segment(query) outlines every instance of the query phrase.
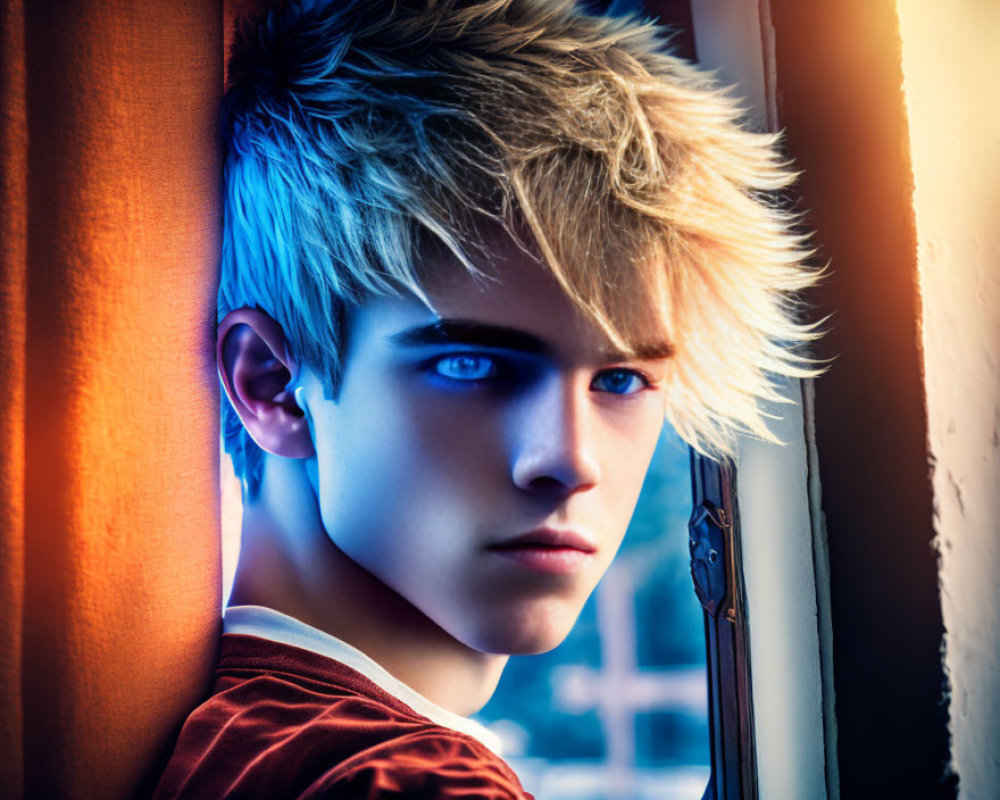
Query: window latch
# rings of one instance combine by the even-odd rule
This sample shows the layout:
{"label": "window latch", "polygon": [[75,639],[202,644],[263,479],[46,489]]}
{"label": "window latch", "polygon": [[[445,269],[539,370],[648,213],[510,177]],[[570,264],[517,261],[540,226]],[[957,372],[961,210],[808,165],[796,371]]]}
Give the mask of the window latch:
{"label": "window latch", "polygon": [[696,594],[702,606],[711,616],[717,617],[726,595],[726,564],[724,560],[726,527],[724,511],[705,499],[701,504],[694,508],[688,524],[689,535],[690,565],[692,577]]}

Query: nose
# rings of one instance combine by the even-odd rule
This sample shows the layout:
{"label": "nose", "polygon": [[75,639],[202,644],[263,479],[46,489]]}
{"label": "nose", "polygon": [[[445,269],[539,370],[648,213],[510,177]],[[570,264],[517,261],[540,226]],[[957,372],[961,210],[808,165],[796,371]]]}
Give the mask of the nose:
{"label": "nose", "polygon": [[601,477],[588,385],[576,385],[572,375],[554,375],[541,382],[518,406],[511,423],[513,429],[512,476],[515,485],[522,489],[536,491],[551,491],[568,495],[595,486]]}

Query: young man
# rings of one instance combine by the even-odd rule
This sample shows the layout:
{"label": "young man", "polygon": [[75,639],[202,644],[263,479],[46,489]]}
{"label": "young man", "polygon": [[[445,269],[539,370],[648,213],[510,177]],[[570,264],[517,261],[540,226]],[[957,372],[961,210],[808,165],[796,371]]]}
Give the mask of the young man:
{"label": "young man", "polygon": [[225,212],[217,354],[225,395],[225,438],[244,488],[243,541],[213,694],[187,721],[156,797],[526,797],[485,732],[466,718],[489,700],[509,655],[543,652],[562,641],[621,543],[664,419],[699,449],[725,456],[739,429],[770,438],[756,404],[773,393],[768,376],[813,374],[790,347],[813,336],[790,312],[790,294],[812,282],[786,216],[763,195],[789,183],[772,138],[741,130],[735,105],[693,68],[661,52],[657,29],[634,19],[593,18],[565,0],[303,2],[242,31],[233,50],[223,117],[227,149]]}

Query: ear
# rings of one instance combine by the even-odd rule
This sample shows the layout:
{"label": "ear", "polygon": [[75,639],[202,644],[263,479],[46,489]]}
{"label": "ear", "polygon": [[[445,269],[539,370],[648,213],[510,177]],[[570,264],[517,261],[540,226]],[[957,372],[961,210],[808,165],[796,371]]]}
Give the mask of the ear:
{"label": "ear", "polygon": [[267,314],[257,309],[241,308],[229,313],[218,325],[216,351],[219,374],[229,399],[254,442],[268,453],[291,458],[305,458],[315,454],[306,417],[287,385],[298,377],[298,365],[290,354],[286,338],[280,326]]}

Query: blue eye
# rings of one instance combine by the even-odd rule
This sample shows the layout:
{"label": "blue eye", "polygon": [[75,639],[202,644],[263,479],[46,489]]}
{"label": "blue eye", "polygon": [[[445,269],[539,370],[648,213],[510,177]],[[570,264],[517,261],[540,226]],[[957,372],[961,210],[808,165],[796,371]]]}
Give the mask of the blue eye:
{"label": "blue eye", "polygon": [[633,370],[625,369],[612,369],[600,373],[591,384],[591,388],[617,395],[630,395],[638,393],[649,386],[649,382],[641,375]]}
{"label": "blue eye", "polygon": [[499,371],[494,359],[480,355],[459,354],[440,358],[433,363],[432,368],[435,373],[450,380],[471,382],[480,381],[496,376]]}

